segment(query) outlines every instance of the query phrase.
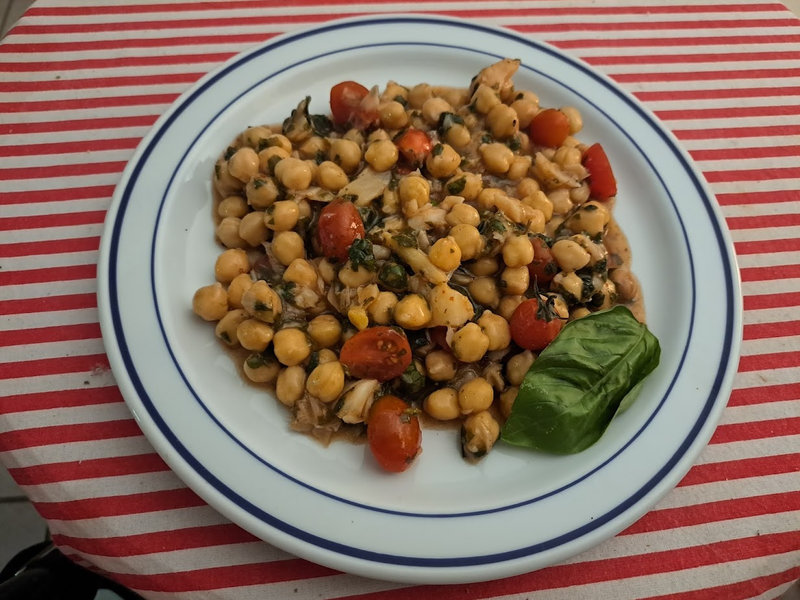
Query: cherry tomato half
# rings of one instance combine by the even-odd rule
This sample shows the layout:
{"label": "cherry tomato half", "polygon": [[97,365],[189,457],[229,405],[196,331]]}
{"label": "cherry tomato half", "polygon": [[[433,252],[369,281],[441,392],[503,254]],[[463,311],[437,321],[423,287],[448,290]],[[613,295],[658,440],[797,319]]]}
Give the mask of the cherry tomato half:
{"label": "cherry tomato half", "polygon": [[330,103],[331,111],[334,123],[338,125],[345,125],[350,121],[358,110],[363,99],[368,95],[369,91],[365,86],[353,81],[343,81],[332,87],[330,93]]}
{"label": "cherry tomato half", "polygon": [[599,143],[595,143],[586,150],[582,158],[582,162],[588,173],[588,178],[590,190],[590,197],[600,201],[605,201],[617,194],[617,183],[607,156],[603,148]]}
{"label": "cherry tomato half", "polygon": [[538,237],[532,237],[531,241],[534,251],[534,257],[531,263],[527,264],[531,281],[536,281],[540,284],[548,284],[559,270],[558,265],[553,256],[550,249],[542,239]]}
{"label": "cherry tomato half", "polygon": [[533,298],[524,301],[516,308],[509,322],[511,336],[515,343],[524,349],[539,351],[545,348],[559,333],[563,325],[562,321],[554,314],[547,314],[551,309],[544,304],[544,300]]}
{"label": "cherry tomato half", "polygon": [[354,204],[340,199],[336,199],[325,206],[320,213],[317,228],[317,234],[322,253],[329,258],[334,258],[343,262],[348,259],[348,251],[355,239],[362,239],[365,235],[364,225],[359,213]]}
{"label": "cherry tomato half", "polygon": [[396,396],[388,395],[382,397],[375,401],[371,408],[367,423],[367,436],[370,449],[377,462],[386,470],[392,472],[401,472],[407,469],[421,450],[421,429],[417,415],[418,411]]}
{"label": "cherry tomato half", "polygon": [[542,146],[553,147],[557,147],[562,145],[570,132],[569,122],[565,114],[557,109],[550,108],[539,112],[532,120],[529,127],[529,133],[531,141],[535,144]]}
{"label": "cherry tomato half", "polygon": [[431,152],[433,145],[431,140],[427,133],[416,128],[410,127],[394,140],[400,154],[408,164],[414,167],[420,166]]}
{"label": "cherry tomato half", "polygon": [[342,346],[339,359],[342,364],[346,366],[351,376],[363,379],[375,379],[382,382],[401,375],[411,363],[412,357],[410,345],[406,336],[395,328],[384,326],[375,326],[360,331],[348,339]]}

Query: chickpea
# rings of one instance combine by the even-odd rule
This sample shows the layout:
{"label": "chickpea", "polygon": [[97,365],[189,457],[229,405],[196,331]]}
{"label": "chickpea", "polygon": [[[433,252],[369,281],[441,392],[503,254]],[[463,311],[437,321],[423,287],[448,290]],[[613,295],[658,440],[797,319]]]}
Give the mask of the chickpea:
{"label": "chickpea", "polygon": [[250,270],[250,263],[246,252],[241,249],[229,249],[222,252],[217,258],[215,264],[215,279],[221,283],[229,283],[237,276],[243,273],[248,273]]}
{"label": "chickpea", "polygon": [[371,321],[377,324],[385,325],[391,322],[395,307],[398,302],[397,296],[393,293],[389,291],[380,291],[374,301],[368,305],[366,310]]}
{"label": "chickpea", "polygon": [[411,293],[405,296],[395,305],[393,313],[394,319],[397,324],[406,329],[415,330],[425,327],[431,320],[431,311],[425,299],[418,294]]}
{"label": "chickpea", "polygon": [[305,258],[305,247],[303,238],[296,231],[282,231],[276,233],[272,241],[272,251],[277,259],[282,265],[288,266],[295,258]]}
{"label": "chickpea", "polygon": [[467,382],[460,387],[458,391],[458,402],[461,413],[466,415],[486,410],[492,405],[494,398],[494,391],[492,387],[486,379],[482,377],[477,377]]}
{"label": "chickpea", "polygon": [[246,349],[258,352],[263,352],[269,345],[273,339],[274,333],[272,327],[262,321],[256,319],[248,318],[240,322],[236,330],[236,337],[241,345]]}
{"label": "chickpea", "polygon": [[316,175],[316,181],[318,185],[330,191],[337,192],[349,182],[349,178],[342,168],[337,164],[331,161],[323,161],[319,166]]}
{"label": "chickpea", "polygon": [[256,149],[263,143],[266,143],[266,139],[274,134],[269,127],[263,126],[249,126],[240,136],[240,140],[242,144],[250,147]]}
{"label": "chickpea", "polygon": [[591,314],[591,311],[585,307],[579,306],[571,311],[569,315],[569,320],[577,320]]}
{"label": "chickpea", "polygon": [[500,300],[498,307],[498,313],[509,322],[515,309],[526,299],[523,295],[504,295]]}
{"label": "chickpea", "polygon": [[556,274],[551,283],[551,288],[576,301],[580,301],[582,297],[584,284],[582,279],[575,272],[560,272]]}
{"label": "chickpea", "polygon": [[637,299],[640,293],[639,284],[635,277],[629,269],[622,267],[611,270],[609,274],[609,279],[615,283],[619,301],[631,301]]}
{"label": "chickpea", "polygon": [[288,281],[304,287],[312,287],[316,286],[318,277],[316,270],[310,262],[302,258],[295,258],[286,269],[282,277],[283,281]]}
{"label": "chickpea", "polygon": [[326,258],[321,259],[317,259],[317,269],[320,276],[326,284],[331,284],[335,280],[337,273],[334,265]]}
{"label": "chickpea", "polygon": [[523,156],[515,155],[505,176],[507,178],[514,181],[522,179],[529,171],[533,159],[529,156]]}
{"label": "chickpea", "polygon": [[306,335],[301,329],[294,327],[288,327],[279,330],[274,334],[273,341],[273,347],[276,358],[283,364],[287,366],[291,366],[296,365],[304,361],[311,354],[311,345]]}
{"label": "chickpea", "polygon": [[411,174],[401,178],[398,185],[398,193],[404,215],[410,217],[417,213],[421,208],[430,202],[430,183],[424,178],[418,175]]}
{"label": "chickpea", "polygon": [[299,220],[299,208],[297,202],[290,200],[277,201],[265,214],[263,219],[266,227],[274,231],[287,231],[293,229]]}
{"label": "chickpea", "polygon": [[486,120],[488,127],[493,137],[497,139],[505,139],[510,138],[517,134],[519,130],[519,120],[516,111],[510,106],[503,104],[497,104],[491,109],[487,115]]}
{"label": "chickpea", "polygon": [[425,160],[426,167],[430,175],[438,179],[447,178],[454,174],[459,167],[461,162],[461,155],[451,145],[446,144],[437,144]]}
{"label": "chickpea", "polygon": [[468,173],[463,173],[464,182],[463,189],[458,193],[467,201],[475,201],[483,188],[483,179],[479,174],[470,172]]}
{"label": "chickpea", "polygon": [[287,137],[282,134],[273,134],[266,139],[266,143],[267,147],[277,147],[284,151],[287,155],[292,152],[293,148],[292,143]]}
{"label": "chickpea", "polygon": [[318,364],[322,364],[338,360],[338,356],[335,351],[328,348],[321,348],[317,353],[317,358]]}
{"label": "chickpea", "polygon": [[298,149],[300,157],[306,159],[315,159],[322,156],[327,156],[327,152],[329,148],[329,143],[325,138],[318,136],[313,136],[302,143]]}
{"label": "chickpea", "polygon": [[472,95],[471,104],[478,113],[483,114],[488,114],[493,107],[501,103],[501,101],[497,93],[490,87],[484,84],[480,84]]}
{"label": "chickpea", "polygon": [[466,203],[460,203],[453,206],[448,212],[445,218],[449,225],[454,226],[463,223],[477,227],[480,222],[480,215],[476,208]]}
{"label": "chickpea", "polygon": [[520,267],[506,267],[502,273],[500,279],[500,285],[504,293],[510,295],[520,295],[525,293],[529,287],[530,281],[529,272],[526,266]]}
{"label": "chickpea", "polygon": [[463,124],[459,123],[455,123],[446,130],[444,138],[451,145],[456,148],[465,148],[471,143],[471,135],[469,129]]}
{"label": "chickpea", "polygon": [[391,100],[383,103],[379,106],[379,118],[382,126],[388,129],[396,130],[405,127],[408,122],[408,116],[404,106],[399,102],[395,100]]}
{"label": "chickpea", "polygon": [[527,236],[511,236],[505,242],[502,249],[502,254],[505,264],[510,267],[517,267],[529,265],[533,261],[534,255],[533,245]]}
{"label": "chickpea", "polygon": [[462,443],[462,453],[466,459],[473,462],[485,456],[491,449],[499,437],[500,433],[500,428],[499,424],[489,411],[485,410],[480,412],[475,413],[467,417],[462,425],[462,431],[461,435]]}
{"label": "chickpea", "polygon": [[268,323],[274,323],[282,311],[282,303],[279,295],[263,280],[258,280],[251,285],[243,294],[241,299],[242,307],[251,315],[259,319]]}
{"label": "chickpea", "polygon": [[429,326],[443,326],[458,327],[464,324],[474,316],[474,307],[468,298],[445,283],[434,286],[431,290],[428,297],[431,314]]}
{"label": "chickpea", "polygon": [[481,359],[485,354],[489,346],[489,339],[477,323],[469,322],[454,333],[451,345],[454,354],[461,362],[475,362]]}
{"label": "chickpea", "polygon": [[306,377],[305,369],[299,365],[294,365],[281,370],[277,377],[276,386],[276,396],[281,403],[287,406],[293,406],[303,395],[305,387]]}
{"label": "chickpea", "polygon": [[228,172],[234,177],[242,182],[246,182],[258,172],[259,168],[259,158],[255,150],[249,147],[241,147],[233,154],[228,161]]}
{"label": "chickpea", "polygon": [[249,180],[245,188],[246,195],[248,204],[255,209],[262,210],[272,205],[278,197],[280,193],[278,187],[273,178],[262,174],[258,174]]}
{"label": "chickpea", "polygon": [[344,172],[349,173],[354,172],[361,162],[362,154],[359,144],[351,140],[343,139],[335,139],[331,141],[331,146],[328,153],[329,159],[340,166]]}
{"label": "chickpea", "polygon": [[425,102],[427,100],[433,96],[433,91],[431,86],[426,83],[422,83],[416,85],[409,90],[407,97],[408,103],[412,108],[421,109]]}
{"label": "chickpea", "polygon": [[345,378],[343,366],[339,361],[332,361],[320,364],[310,373],[306,382],[306,390],[313,396],[326,403],[330,403],[337,399],[342,392],[344,387]]}
{"label": "chickpea", "polygon": [[425,368],[428,377],[434,381],[449,381],[455,377],[457,369],[457,364],[456,360],[450,352],[443,350],[433,350],[426,355],[425,360]]}
{"label": "chickpea", "polygon": [[577,108],[570,106],[564,106],[559,109],[567,118],[569,125],[570,134],[573,135],[581,131],[583,124],[582,117]]}
{"label": "chickpea", "polygon": [[257,247],[264,243],[268,238],[269,232],[265,224],[264,213],[260,211],[250,212],[241,219],[239,227],[239,236],[252,247]]}
{"label": "chickpea", "polygon": [[455,225],[451,230],[450,234],[455,240],[461,251],[462,260],[470,260],[478,256],[485,246],[485,241],[476,227],[468,224],[463,223]]}
{"label": "chickpea", "polygon": [[430,416],[435,419],[442,421],[446,421],[455,419],[459,417],[460,413],[458,402],[458,395],[455,389],[446,387],[434,391],[426,397],[423,403],[423,410]]}
{"label": "chickpea", "polygon": [[500,266],[496,257],[492,256],[484,256],[476,259],[466,266],[470,272],[477,277],[492,275],[498,272]]}
{"label": "chickpea", "polygon": [[224,217],[217,226],[215,233],[218,240],[227,248],[243,248],[247,246],[247,242],[240,237],[239,231],[241,219],[234,217]]}
{"label": "chickpea", "polygon": [[510,328],[507,320],[501,316],[493,313],[486,309],[481,315],[477,322],[489,340],[489,344],[488,351],[500,350],[508,347],[511,342]]}
{"label": "chickpea", "polygon": [[496,142],[484,144],[479,147],[479,152],[486,168],[491,174],[498,175],[503,175],[507,173],[514,158],[514,153],[509,147],[502,143]]}
{"label": "chickpea", "polygon": [[523,98],[518,98],[513,101],[510,106],[515,112],[518,118],[518,125],[520,129],[524,129],[528,127],[533,118],[538,113],[538,102],[534,103]]}
{"label": "chickpea", "polygon": [[228,162],[221,158],[215,165],[214,174],[214,187],[222,197],[234,194],[240,194],[242,187],[242,182],[229,173],[228,168]]}
{"label": "chickpea", "polygon": [[374,170],[380,172],[386,171],[392,168],[397,162],[399,154],[397,147],[391,140],[386,139],[373,142],[368,147],[364,155],[365,159]]}
{"label": "chickpea", "polygon": [[341,283],[347,287],[352,288],[356,288],[369,283],[375,279],[376,273],[373,271],[366,269],[363,265],[359,265],[356,270],[352,270],[352,263],[348,263],[338,271],[338,278]]}
{"label": "chickpea", "polygon": [[584,181],[580,186],[575,188],[571,188],[569,193],[570,199],[573,203],[577,205],[582,204],[588,200],[590,196],[591,192],[590,187],[587,182]]}
{"label": "chickpea", "polygon": [[193,311],[204,320],[209,321],[217,321],[224,317],[228,310],[228,300],[227,293],[220,283],[216,283],[199,288],[194,294],[192,303]]}
{"label": "chickpea", "polygon": [[559,188],[551,191],[548,197],[553,207],[554,214],[561,215],[565,215],[570,212],[574,206],[570,198],[568,189],[564,188]]}
{"label": "chickpea", "polygon": [[500,301],[500,293],[494,277],[482,276],[476,278],[468,284],[468,290],[475,301],[487,307],[496,308]]}
{"label": "chickpea", "polygon": [[274,166],[280,161],[290,156],[290,152],[278,146],[274,146],[263,149],[258,153],[259,161],[259,169],[263,174],[274,175]]}
{"label": "chickpea", "polygon": [[261,354],[256,353],[251,355],[244,361],[243,370],[248,379],[256,383],[270,383],[276,379],[280,370],[280,365],[273,359],[262,356]]}
{"label": "chickpea", "polygon": [[447,112],[453,113],[453,108],[447,101],[442,98],[436,97],[430,97],[422,105],[421,110],[423,117],[430,125],[435,126],[438,124],[441,114]]}
{"label": "chickpea", "polygon": [[316,317],[311,320],[308,325],[308,334],[315,345],[320,348],[328,348],[337,344],[341,338],[342,332],[341,324],[335,316],[330,314],[324,314]]}
{"label": "chickpea", "polygon": [[581,231],[590,236],[595,236],[601,234],[610,220],[610,214],[607,208],[600,203],[595,201],[589,201],[584,204],[571,216],[566,221],[567,226],[573,231]]}
{"label": "chickpea", "polygon": [[353,142],[359,146],[359,150],[363,146],[365,141],[364,134],[360,129],[356,128],[350,128],[341,138]]}
{"label": "chickpea", "polygon": [[526,350],[518,354],[511,356],[506,363],[506,378],[509,383],[514,386],[520,386],[524,378],[534,361],[536,357],[530,350]]}
{"label": "chickpea", "polygon": [[227,217],[233,217],[240,218],[245,215],[248,211],[247,201],[240,196],[235,195],[233,196],[228,196],[220,201],[217,207],[217,215],[222,218]]}
{"label": "chickpea", "polygon": [[479,207],[485,210],[491,210],[504,203],[504,200],[508,197],[505,191],[496,187],[490,187],[486,188],[483,188],[479,194],[477,200]]}
{"label": "chickpea", "polygon": [[461,250],[456,241],[451,235],[438,239],[429,250],[429,258],[434,265],[445,271],[449,271],[453,270],[459,266],[461,262]]}
{"label": "chickpea", "polygon": [[502,391],[499,397],[499,407],[502,414],[505,418],[509,418],[514,403],[519,392],[519,388],[515,386],[512,386]]}
{"label": "chickpea", "polygon": [[231,308],[242,308],[242,297],[244,293],[254,283],[249,273],[243,273],[236,276],[230,283],[227,290],[228,303]]}
{"label": "chickpea", "polygon": [[588,252],[576,242],[570,239],[562,239],[555,242],[551,249],[551,253],[561,269],[564,271],[576,271],[586,266],[590,260],[590,256]]}
{"label": "chickpea", "polygon": [[553,158],[554,162],[566,170],[569,170],[581,164],[582,153],[579,149],[575,147],[562,146],[557,149]]}
{"label": "chickpea", "polygon": [[308,188],[312,180],[312,171],[309,165],[303,160],[296,158],[290,156],[279,161],[274,168],[274,174],[278,180],[282,185],[290,190],[303,190]]}
{"label": "chickpea", "polygon": [[523,204],[529,206],[542,212],[545,221],[549,221],[552,218],[554,210],[553,204],[544,192],[538,190],[530,194],[523,196],[522,199]]}

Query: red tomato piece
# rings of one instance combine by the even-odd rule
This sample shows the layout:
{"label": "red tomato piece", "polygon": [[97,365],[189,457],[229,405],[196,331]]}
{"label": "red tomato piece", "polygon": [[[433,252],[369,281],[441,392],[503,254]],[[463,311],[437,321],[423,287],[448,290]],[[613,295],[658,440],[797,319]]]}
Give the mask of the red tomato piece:
{"label": "red tomato piece", "polygon": [[356,239],[364,239],[365,231],[362,219],[354,204],[340,199],[336,199],[325,206],[320,214],[317,226],[317,234],[322,253],[329,258],[334,258],[343,262],[347,260],[349,248]]}
{"label": "red tomato piece", "polygon": [[332,87],[330,93],[330,103],[331,111],[334,123],[338,125],[345,125],[351,120],[359,108],[363,99],[369,94],[369,90],[359,83],[352,81],[343,81]]}
{"label": "red tomato piece", "polygon": [[388,395],[380,398],[372,405],[367,423],[367,436],[370,449],[373,455],[382,468],[391,472],[402,472],[408,468],[421,450],[421,429],[417,415],[418,411],[396,396]]}
{"label": "red tomato piece", "polygon": [[536,281],[541,284],[548,284],[559,270],[558,265],[553,256],[550,249],[542,239],[538,237],[532,237],[531,241],[534,251],[534,257],[532,262],[528,266],[529,274],[532,281]]}
{"label": "red tomato piece", "polygon": [[603,148],[599,143],[595,143],[586,150],[582,158],[582,162],[588,173],[588,178],[590,190],[590,196],[600,201],[605,201],[617,194],[617,183],[607,156]]}
{"label": "red tomato piece", "polygon": [[412,166],[416,167],[421,165],[432,150],[433,145],[431,139],[425,131],[410,127],[398,137],[394,140],[399,152],[406,162]]}
{"label": "red tomato piece", "polygon": [[542,146],[553,147],[557,147],[562,145],[570,133],[570,129],[569,122],[565,114],[559,110],[550,108],[539,112],[532,120],[529,127],[529,133],[531,141],[535,144]]}
{"label": "red tomato piece", "polygon": [[364,379],[376,379],[382,382],[401,375],[409,366],[412,360],[411,348],[406,336],[395,328],[384,326],[375,326],[360,331],[348,339],[341,348],[339,359],[353,377]]}
{"label": "red tomato piece", "polygon": [[553,313],[551,308],[541,299],[533,298],[524,301],[516,308],[509,321],[511,337],[517,345],[527,350],[539,351],[545,348],[558,335],[564,323]]}

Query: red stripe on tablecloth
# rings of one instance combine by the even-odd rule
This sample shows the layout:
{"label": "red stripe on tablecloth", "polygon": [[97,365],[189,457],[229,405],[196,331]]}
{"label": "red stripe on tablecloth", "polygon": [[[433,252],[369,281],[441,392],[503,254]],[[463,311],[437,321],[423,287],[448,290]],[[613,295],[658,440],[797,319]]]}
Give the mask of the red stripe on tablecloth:
{"label": "red stripe on tablecloth", "polygon": [[48,254],[59,254],[88,251],[94,251],[99,249],[100,236],[91,236],[87,237],[24,242],[4,244],[0,244],[0,257],[18,257]]}
{"label": "red stripe on tablecloth", "polygon": [[52,358],[44,358],[25,361],[21,361],[0,363],[0,380],[61,374],[66,373],[78,373],[95,371],[99,369],[107,370],[110,368],[106,354],[93,354],[77,356],[67,356]]}
{"label": "red stripe on tablecloth", "polygon": [[762,125],[764,126],[740,127],[728,127],[684,130],[678,129],[673,129],[673,133],[680,139],[687,140],[710,139],[742,138],[753,137],[788,136],[800,134],[800,125]]}
{"label": "red stripe on tablecloth", "polygon": [[796,278],[800,278],[800,265],[780,265],[776,266],[756,267],[739,268],[742,282],[763,281],[789,279]]}
{"label": "red stripe on tablecloth", "polygon": [[786,384],[767,385],[758,387],[738,388],[732,390],[728,406],[741,406],[773,402],[778,402],[790,400],[800,400],[800,383],[788,383]]}
{"label": "red stripe on tablecloth", "polygon": [[97,307],[97,298],[95,293],[85,293],[81,294],[71,294],[34,298],[28,298],[0,301],[0,315],[21,314],[49,312],[55,312],[65,310],[71,310]]}
{"label": "red stripe on tablecloth", "polygon": [[721,52],[664,54],[644,54],[593,56],[586,57],[584,60],[590,64],[598,66],[645,64],[687,64],[711,62],[715,63],[724,62],[741,62],[787,60],[795,60],[800,58],[800,51],[788,50],[777,50],[773,51]]}
{"label": "red stripe on tablecloth", "polygon": [[0,62],[0,72],[20,73],[33,72],[50,72],[57,70],[64,72],[75,70],[81,70],[128,67],[139,67],[169,65],[187,65],[197,63],[222,63],[236,54],[235,52],[218,52],[216,53],[182,54],[170,54],[150,56],[134,56],[96,59],[86,58],[81,58],[70,60],[59,60],[47,62]]}
{"label": "red stripe on tablecloth", "polygon": [[[775,338],[790,336],[800,335],[800,320],[780,322],[747,324],[743,326],[743,340],[749,340]],[[799,272],[797,276],[800,276]]]}
{"label": "red stripe on tablecloth", "polygon": [[770,254],[780,252],[794,252],[800,250],[800,238],[791,239],[790,237],[785,239],[763,240],[734,242],[734,247],[737,255],[764,254]]}
{"label": "red stripe on tablecloth", "polygon": [[746,147],[703,149],[690,150],[689,152],[693,159],[698,161],[711,160],[745,159],[764,158],[787,157],[797,156],[800,151],[797,145],[784,146]]}
{"label": "red stripe on tablecloth", "polygon": [[433,598],[440,600],[476,600],[480,598],[517,594],[618,580],[655,574],[688,570],[694,568],[796,551],[800,542],[800,530],[781,533],[774,533],[710,543],[702,545],[635,555],[557,565],[522,575],[494,581],[455,586],[419,586],[412,589],[402,588],[356,595],[341,596],[338,600],[404,600],[410,597]]}
{"label": "red stripe on tablecloth", "polygon": [[[123,399],[119,390],[116,386],[107,386],[105,387],[88,387],[76,389],[59,390],[11,395],[0,398],[0,414],[7,414],[41,410],[66,408],[102,404],[121,403]],[[90,381],[86,379],[85,384],[89,386]]]}
{"label": "red stripe on tablecloth", "polygon": [[774,79],[795,77],[800,76],[800,68],[760,68],[762,69],[700,70],[694,70],[686,72],[670,72],[658,70],[652,72],[630,73],[611,73],[612,78],[621,83],[696,81],[712,81],[736,79],[744,79],[748,80],[759,79]]}
{"label": "red stripe on tablecloth", "polygon": [[800,574],[800,566],[780,572],[753,578],[748,578],[742,581],[695,590],[648,597],[640,600],[708,600],[712,599],[727,600],[749,600],[758,596],[783,584],[797,579]]}
{"label": "red stripe on tablecloth", "polygon": [[792,105],[771,105],[769,106],[754,106],[736,107],[659,110],[653,112],[661,119],[671,121],[697,119],[733,119],[749,117],[778,116],[792,116],[800,114],[800,106]]}
{"label": "red stripe on tablecloth", "polygon": [[715,99],[773,97],[795,96],[800,94],[800,87],[794,86],[780,86],[774,87],[765,86],[761,87],[742,88],[736,87],[703,89],[638,91],[633,93],[642,102],[655,101],[684,101],[704,99]]}
{"label": "red stripe on tablecloth", "polygon": [[100,339],[101,335],[99,324],[95,323],[81,323],[77,324],[69,324],[21,330],[14,330],[0,331],[0,347],[69,341],[93,339]]}
{"label": "red stripe on tablecloth", "polygon": [[110,198],[114,191],[114,186],[110,185],[103,185],[99,186],[91,186],[61,189],[50,189],[10,192],[0,192],[0,205],[23,204],[27,204],[41,202],[54,202],[63,201],[86,200],[104,198]]}
{"label": "red stripe on tablecloth", "polygon": [[763,294],[743,296],[743,306],[744,310],[753,310],[774,308],[795,307],[800,306],[800,292],[790,292],[786,293]]}
{"label": "red stripe on tablecloth", "polygon": [[[615,31],[660,30],[667,29],[672,30],[746,28],[797,27],[797,18],[775,18],[773,19],[691,20],[685,21],[660,21],[656,20],[628,22],[570,22],[548,23],[530,23],[513,25],[513,29],[523,32],[534,33],[573,31]],[[460,11],[452,14],[457,16],[464,13]],[[484,16],[479,13],[475,17]]]}
{"label": "red stripe on tablecloth", "polygon": [[133,418],[113,421],[73,424],[13,430],[0,434],[0,449],[7,451],[33,447],[48,446],[69,443],[140,436],[143,434]]}
{"label": "red stripe on tablecloth", "polygon": [[57,213],[0,218],[0,231],[10,231],[14,230],[59,227],[103,223],[107,211],[98,210],[96,211],[90,211],[67,213]]}
{"label": "red stripe on tablecloth", "polygon": [[180,73],[128,76],[85,78],[65,79],[53,79],[33,81],[0,81],[0,92],[12,93],[17,92],[33,92],[63,90],[113,88],[124,87],[141,88],[146,86],[166,84],[173,85],[179,83],[193,83],[205,73],[192,73],[180,72]]}
{"label": "red stripe on tablecloth", "polygon": [[151,127],[157,119],[159,115],[130,115],[132,116],[83,119],[68,119],[56,121],[15,123],[0,123],[0,135],[51,133],[55,132],[76,131],[83,132],[89,130],[130,128],[135,127]]}
{"label": "red stripe on tablecloth", "polygon": [[191,592],[265,584],[338,575],[338,571],[299,559],[287,559],[261,563],[194,569],[190,571],[150,574],[113,574],[113,579],[130,588],[141,591],[167,592],[172,593]]}
{"label": "red stripe on tablecloth", "polygon": [[204,501],[187,487],[177,489],[156,491],[133,494],[90,498],[60,502],[38,502],[34,505],[44,519],[75,520],[137,514],[201,506],[205,505]]}
{"label": "red stripe on tablecloth", "polygon": [[693,466],[684,478],[678,485],[679,487],[705,484],[715,482],[791,473],[800,473],[800,453],[795,453],[733,460],[711,463],[706,463]]}
{"label": "red stripe on tablecloth", "polygon": [[550,43],[564,49],[575,49],[604,47],[619,48],[654,47],[695,46],[711,45],[726,47],[735,47],[747,44],[792,44],[800,42],[800,34],[780,34],[752,35],[745,34],[741,35],[729,35],[694,37],[674,36],[656,38],[651,37],[641,38],[619,38],[615,37],[601,38],[584,38],[554,41]]}
{"label": "red stripe on tablecloth", "polygon": [[126,161],[113,161],[111,162],[95,162],[64,164],[57,164],[49,165],[44,171],[41,166],[29,167],[17,167],[0,169],[0,180],[23,179],[31,179],[39,177],[46,173],[47,177],[77,176],[112,173],[121,173],[126,165]]}
{"label": "red stripe on tablecloth", "polygon": [[[136,148],[141,138],[120,137],[111,139],[81,140],[62,142],[53,142],[26,144],[19,144],[12,146],[0,147],[0,156],[38,156],[46,154],[73,154],[89,152],[97,152],[111,150],[126,150]],[[0,113],[3,109],[2,102],[0,104]],[[64,107],[57,107],[58,111]],[[83,102],[82,99],[75,102]]]}
{"label": "red stripe on tablecloth", "polygon": [[762,181],[780,179],[795,179],[800,177],[800,167],[767,167],[769,168],[749,169],[742,169],[719,171],[703,171],[706,180],[710,183],[715,183],[745,181]]}
{"label": "red stripe on tablecloth", "polygon": [[[19,285],[48,282],[71,281],[85,279],[96,279],[97,265],[93,263],[82,265],[72,265],[17,271],[4,271],[0,270],[0,286],[13,285]],[[4,334],[0,331],[0,340]]]}
{"label": "red stripe on tablecloth", "polygon": [[800,201],[800,190],[796,189],[788,190],[762,191],[718,193],[715,195],[717,200],[721,206],[728,206],[750,204],[759,204]]}
{"label": "red stripe on tablecloth", "polygon": [[629,535],[698,525],[721,521],[800,510],[800,491],[760,495],[756,497],[743,497],[674,508],[652,510],[619,535]]}
{"label": "red stripe on tablecloth", "polygon": [[739,372],[746,372],[769,369],[796,367],[800,366],[800,352],[792,351],[788,352],[781,352],[743,356],[739,360]]}
{"label": "red stripe on tablecloth", "polygon": [[718,426],[709,443],[718,444],[750,440],[796,435],[800,434],[800,417],[786,417],[786,418],[744,423],[723,424]]}
{"label": "red stripe on tablecloth", "polygon": [[52,539],[57,546],[67,546],[82,553],[98,556],[122,557],[226,545],[259,542],[259,538],[232,524],[227,523],[215,525],[191,527],[167,531],[106,538],[81,538],[53,533]]}
{"label": "red stripe on tablecloth", "polygon": [[[49,111],[78,110],[82,109],[107,108],[153,105],[169,105],[180,95],[173,93],[163,93],[161,94],[151,94],[95,97],[73,98],[20,102],[8,102],[0,103],[0,113],[26,113]],[[87,142],[76,141],[77,144],[94,142],[94,139]]]}
{"label": "red stripe on tablecloth", "polygon": [[149,453],[139,455],[121,456],[54,463],[33,465],[26,467],[10,468],[9,472],[19,485],[38,485],[50,483],[109,477],[113,477],[149,473],[168,471],[168,467],[157,453]]}
{"label": "red stripe on tablecloth", "polygon": [[726,217],[726,222],[729,228],[733,230],[789,226],[800,225],[800,213],[790,213],[786,214],[776,214],[752,216]]}

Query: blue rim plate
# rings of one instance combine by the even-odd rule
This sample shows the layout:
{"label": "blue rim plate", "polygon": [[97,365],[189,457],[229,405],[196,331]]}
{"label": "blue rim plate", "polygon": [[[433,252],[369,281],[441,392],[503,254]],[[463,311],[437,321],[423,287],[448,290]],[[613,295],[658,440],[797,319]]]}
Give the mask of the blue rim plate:
{"label": "blue rim plate", "polygon": [[[330,567],[371,577],[410,582],[450,583],[492,579],[537,569],[593,547],[635,521],[680,480],[709,439],[729,394],[737,364],[741,334],[741,298],[732,245],[713,197],[677,141],[638,102],[603,75],[554,48],[501,29],[453,19],[401,15],[339,21],[282,36],[236,57],[203,78],[175,102],[144,138],[124,172],[109,209],[101,246],[98,293],[103,335],[112,368],[124,398],[151,443],[185,483],[232,521],[280,548]],[[478,466],[467,465],[459,455],[456,431],[425,430],[422,457],[408,472],[390,477],[377,469],[361,446],[338,441],[327,448],[287,429],[288,414],[266,391],[243,383],[235,367],[215,341],[210,327],[192,316],[190,302],[194,290],[213,281],[213,264],[219,249],[213,241],[211,175],[217,155],[248,125],[280,122],[304,95],[312,96],[311,112],[326,112],[328,89],[343,78],[383,86],[389,81],[465,86],[479,69],[505,56],[522,58],[516,87],[536,91],[545,106],[575,105],[585,118],[581,140],[603,142],[620,181],[616,215],[632,246],[634,269],[643,287],[649,327],[660,339],[663,359],[632,408],[617,418],[598,444],[575,456],[551,457],[500,445]]]}

